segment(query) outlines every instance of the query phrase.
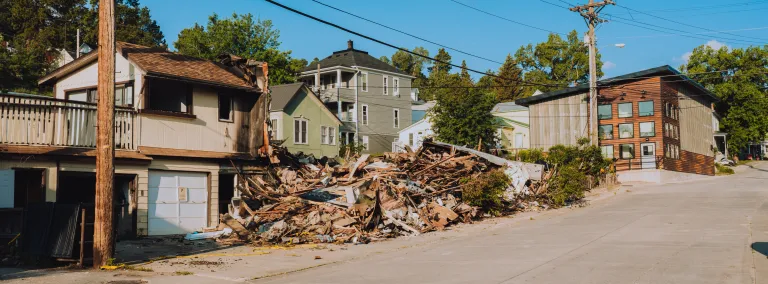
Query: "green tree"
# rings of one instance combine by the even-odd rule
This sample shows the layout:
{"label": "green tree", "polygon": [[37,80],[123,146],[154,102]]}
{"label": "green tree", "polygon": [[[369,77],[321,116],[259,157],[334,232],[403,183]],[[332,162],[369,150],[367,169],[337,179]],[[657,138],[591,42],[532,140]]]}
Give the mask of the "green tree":
{"label": "green tree", "polygon": [[378,59],[381,61],[388,64],[392,65],[392,63],[388,57],[386,56],[382,56]]}
{"label": "green tree", "polygon": [[[516,61],[524,73],[522,78],[529,82],[551,85],[552,86],[524,86],[521,91],[524,97],[531,96],[536,89],[546,92],[560,89],[573,83],[580,84],[588,84],[589,76],[589,64],[588,47],[580,40],[577,32],[574,30],[569,33],[565,40],[556,34],[550,34],[546,42],[537,43],[535,47],[530,44],[520,47],[515,54]],[[597,56],[597,72],[598,78],[603,77],[601,57],[598,51]]]}
{"label": "green tree", "polygon": [[[477,147],[479,142],[483,150],[495,147],[497,138],[495,120],[490,113],[496,102],[493,94],[482,91],[476,88],[448,88],[443,92],[437,93],[436,104],[430,111],[432,126],[438,140],[448,143]],[[460,75],[456,74],[447,75],[449,83],[453,86],[461,85]]]}
{"label": "green tree", "polygon": [[722,116],[722,126],[728,134],[728,143],[729,151],[734,154],[748,146],[750,142],[765,140],[768,130],[768,71],[768,46],[733,49],[725,47],[715,50],[708,46],[703,45],[694,49],[688,62],[679,67],[683,72],[687,73],[719,97],[721,101],[716,104],[716,109]]}
{"label": "green tree", "polygon": [[473,86],[474,84],[469,73],[468,72],[466,62],[465,60],[462,60],[460,76],[460,79],[463,85],[469,86]]}
{"label": "green tree", "polygon": [[[424,65],[428,63],[429,60],[420,56],[413,55],[413,54],[400,50],[399,50],[392,55],[392,65],[404,72],[418,78],[418,77],[423,76],[423,71]],[[430,53],[425,48],[421,47],[417,47],[412,50],[412,52],[428,57]]]}
{"label": "green tree", "polygon": [[515,99],[523,97],[522,92],[523,85],[521,82],[523,78],[522,70],[518,66],[514,58],[508,54],[503,65],[499,69],[498,76],[493,78],[493,92],[499,102],[503,102],[514,101]]}
{"label": "green tree", "polygon": [[182,30],[179,34],[178,39],[174,44],[179,53],[191,56],[213,60],[220,54],[233,54],[245,58],[268,62],[270,69],[270,84],[274,85],[295,82],[296,76],[307,64],[306,60],[291,58],[291,51],[280,51],[279,31],[273,25],[271,20],[255,20],[251,14],[238,15],[234,13],[231,18],[220,19],[217,14],[213,14],[205,27],[197,24],[193,27]]}

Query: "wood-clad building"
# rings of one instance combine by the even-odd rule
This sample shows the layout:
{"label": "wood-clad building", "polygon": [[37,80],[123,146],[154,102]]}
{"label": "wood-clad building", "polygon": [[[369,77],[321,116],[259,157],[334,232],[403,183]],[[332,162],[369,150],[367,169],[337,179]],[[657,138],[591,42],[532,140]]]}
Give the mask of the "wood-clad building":
{"label": "wood-clad building", "polygon": [[[617,171],[640,170],[664,170],[705,175],[714,175],[714,144],[712,120],[713,113],[712,104],[718,99],[701,85],[669,66],[663,66],[598,81],[598,133],[601,149],[605,157],[615,159]],[[516,103],[530,107],[531,147],[546,149],[557,144],[573,145],[580,137],[589,137],[588,85],[581,85],[517,100]]]}

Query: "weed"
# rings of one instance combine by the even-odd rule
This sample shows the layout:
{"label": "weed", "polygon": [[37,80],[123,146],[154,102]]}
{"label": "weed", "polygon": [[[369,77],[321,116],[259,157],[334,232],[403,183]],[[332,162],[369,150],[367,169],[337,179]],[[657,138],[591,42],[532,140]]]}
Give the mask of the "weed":
{"label": "weed", "polygon": [[734,174],[734,170],[732,168],[722,165],[716,163],[715,166],[717,175],[730,175]]}
{"label": "weed", "polygon": [[175,271],[174,274],[179,276],[190,275],[194,274],[194,273],[187,271]]}
{"label": "weed", "polygon": [[499,170],[487,172],[472,180],[467,180],[462,189],[462,197],[470,205],[479,207],[484,211],[494,215],[499,215],[504,208],[503,201],[503,194],[510,181],[503,171]]}

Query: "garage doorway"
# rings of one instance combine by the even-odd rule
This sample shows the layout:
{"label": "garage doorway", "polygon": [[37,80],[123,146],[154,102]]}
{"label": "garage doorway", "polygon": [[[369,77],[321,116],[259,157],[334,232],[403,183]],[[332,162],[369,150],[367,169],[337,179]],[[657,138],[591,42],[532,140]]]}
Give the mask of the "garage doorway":
{"label": "garage doorway", "polygon": [[[136,237],[136,223],[137,219],[136,210],[137,199],[136,192],[136,175],[132,174],[115,174],[113,189],[114,194],[113,198],[115,213],[115,222],[118,239],[128,239]],[[56,193],[56,202],[64,204],[77,204],[81,203],[91,206],[95,203],[95,191],[96,176],[94,172],[83,172],[59,171],[58,186]]]}
{"label": "garage doorway", "polygon": [[24,208],[31,203],[45,202],[45,169],[32,169],[26,168],[24,169],[18,168],[14,170],[14,208]]}
{"label": "garage doorway", "polygon": [[219,202],[218,210],[219,214],[229,213],[229,207],[231,200],[234,196],[234,182],[235,174],[229,174],[219,173],[218,196],[218,204]]}
{"label": "garage doorway", "polygon": [[163,171],[150,171],[148,187],[149,192],[148,197],[148,235],[164,235],[183,234],[200,231],[207,226],[208,212],[208,173]]}

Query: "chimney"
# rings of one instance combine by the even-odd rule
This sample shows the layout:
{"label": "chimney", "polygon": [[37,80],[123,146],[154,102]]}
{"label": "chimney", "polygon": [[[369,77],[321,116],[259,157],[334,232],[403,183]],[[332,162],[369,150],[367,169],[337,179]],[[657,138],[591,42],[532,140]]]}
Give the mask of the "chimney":
{"label": "chimney", "polygon": [[348,43],[348,50],[350,50],[354,49],[353,46],[353,42],[352,40],[348,40],[347,45]]}

